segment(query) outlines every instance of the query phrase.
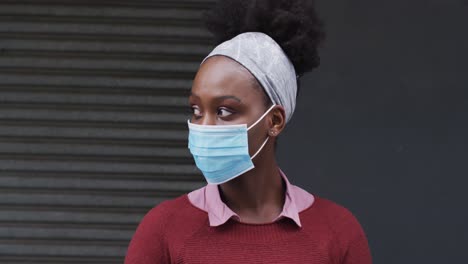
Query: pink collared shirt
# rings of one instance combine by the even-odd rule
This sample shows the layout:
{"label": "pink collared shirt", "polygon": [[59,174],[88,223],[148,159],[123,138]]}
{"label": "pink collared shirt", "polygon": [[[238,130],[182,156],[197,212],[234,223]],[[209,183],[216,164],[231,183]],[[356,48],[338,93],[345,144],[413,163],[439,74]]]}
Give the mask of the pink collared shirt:
{"label": "pink collared shirt", "polygon": [[[209,184],[201,188],[193,191],[188,194],[189,201],[196,207],[208,213],[208,217],[210,226],[219,226],[225,223],[232,218],[241,222],[240,217],[227,206],[221,199],[217,184],[216,186]],[[300,223],[299,213],[311,206],[315,199],[313,195],[299,187],[290,183],[283,171],[279,169],[280,174],[284,181],[286,186],[285,195],[285,200],[282,212],[271,222],[274,222],[285,217],[292,219],[301,228],[301,221]]]}

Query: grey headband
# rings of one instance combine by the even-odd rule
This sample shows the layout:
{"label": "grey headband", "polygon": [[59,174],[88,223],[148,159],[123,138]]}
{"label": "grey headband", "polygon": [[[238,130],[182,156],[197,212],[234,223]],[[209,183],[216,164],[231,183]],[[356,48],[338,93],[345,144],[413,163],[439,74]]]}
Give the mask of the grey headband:
{"label": "grey headband", "polygon": [[279,45],[268,35],[260,32],[247,32],[238,35],[235,37],[222,43],[213,49],[213,51],[206,56],[202,63],[211,56],[218,55],[223,55],[229,57],[242,65],[250,71],[260,83],[273,103],[284,107],[286,116],[286,123],[290,120],[294,111],[296,103],[297,84],[294,66]]}

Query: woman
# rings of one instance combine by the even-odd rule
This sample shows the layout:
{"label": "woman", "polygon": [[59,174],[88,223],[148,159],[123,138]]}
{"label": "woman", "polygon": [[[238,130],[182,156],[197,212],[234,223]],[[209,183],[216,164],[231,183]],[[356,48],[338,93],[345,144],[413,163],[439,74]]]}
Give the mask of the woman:
{"label": "woman", "polygon": [[320,23],[309,1],[274,1],[231,0],[219,2],[211,12],[206,15],[208,28],[218,40],[218,46],[203,60],[194,80],[189,101],[193,116],[188,122],[189,134],[189,148],[197,166],[209,183],[204,187],[169,201],[163,202],[148,212],[140,224],[130,244],[125,262],[129,264],[170,263],[351,263],[368,264],[372,262],[365,234],[355,217],[346,209],[330,201],[312,194],[290,183],[278,166],[275,157],[275,142],[293,115],[296,99],[298,76],[318,66],[317,46],[323,37]]}

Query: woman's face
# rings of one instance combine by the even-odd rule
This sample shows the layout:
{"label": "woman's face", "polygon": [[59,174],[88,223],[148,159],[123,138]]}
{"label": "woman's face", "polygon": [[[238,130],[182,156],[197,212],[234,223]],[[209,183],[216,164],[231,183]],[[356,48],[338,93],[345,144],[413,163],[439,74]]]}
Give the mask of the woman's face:
{"label": "woman's face", "polygon": [[[265,102],[265,94],[251,73],[236,61],[224,56],[212,56],[202,64],[194,79],[189,99],[189,103],[193,112],[191,119],[191,123],[202,125],[223,125],[244,124],[251,125],[261,117],[267,109]],[[272,124],[272,120],[269,113],[256,126],[249,130],[249,151],[251,155],[259,148],[268,135],[268,131]]]}

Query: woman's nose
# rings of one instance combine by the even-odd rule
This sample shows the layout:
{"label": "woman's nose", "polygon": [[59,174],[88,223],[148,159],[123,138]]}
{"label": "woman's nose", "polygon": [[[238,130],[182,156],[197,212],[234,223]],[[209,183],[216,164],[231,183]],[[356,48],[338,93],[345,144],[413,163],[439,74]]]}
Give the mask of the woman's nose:
{"label": "woman's nose", "polygon": [[216,115],[210,114],[205,114],[200,121],[200,124],[203,125],[216,125]]}

